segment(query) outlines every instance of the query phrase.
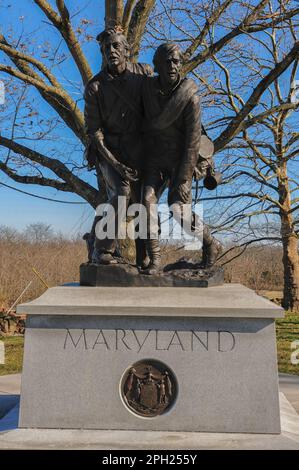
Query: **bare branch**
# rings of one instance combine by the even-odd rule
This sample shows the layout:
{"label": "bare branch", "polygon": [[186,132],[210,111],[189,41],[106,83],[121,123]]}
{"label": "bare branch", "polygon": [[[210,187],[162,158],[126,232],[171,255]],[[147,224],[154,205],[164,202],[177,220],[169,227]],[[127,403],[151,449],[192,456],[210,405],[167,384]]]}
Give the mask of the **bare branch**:
{"label": "bare branch", "polygon": [[[255,26],[252,25],[253,17],[252,18],[253,13],[247,17],[235,28],[229,33],[213,44],[205,50],[194,57],[188,61],[185,65],[184,69],[184,73],[187,74],[195,68],[202,63],[206,61],[212,56],[216,54],[235,38],[240,35],[246,33],[252,33],[262,31],[273,27],[299,14],[299,8],[289,11],[270,21],[261,23]],[[263,3],[269,3],[269,0],[265,0],[265,2],[261,2],[256,8]]]}
{"label": "bare branch", "polygon": [[131,50],[132,59],[136,59],[139,53],[142,37],[144,33],[149,16],[155,5],[156,0],[138,0],[138,2],[134,8],[129,26],[128,35],[128,40],[132,47]]}
{"label": "bare branch", "polygon": [[[85,138],[84,120],[83,115],[76,104],[64,89],[55,77],[47,68],[43,63],[32,57],[22,53],[13,48],[6,40],[3,35],[0,35],[0,47],[10,58],[16,66],[18,70],[0,64],[0,70],[2,66],[2,70],[19,79],[36,87],[36,88],[47,103],[51,105],[60,116],[79,138],[85,144]],[[30,67],[29,63],[36,66],[48,79],[52,86],[46,84],[41,76]]]}
{"label": "bare branch", "polygon": [[49,93],[51,93],[52,89],[52,87],[48,85],[46,85],[44,81],[41,78],[39,79],[34,78],[31,76],[21,72],[18,70],[8,65],[0,64],[0,71],[7,73],[14,77],[18,78],[24,82],[34,86],[35,87],[39,89],[43,89],[45,91]]}
{"label": "bare branch", "polygon": [[228,142],[240,132],[244,120],[258,103],[260,98],[264,92],[273,82],[276,79],[283,73],[298,56],[299,52],[299,41],[297,41],[291,50],[281,62],[277,63],[273,69],[264,77],[256,87],[251,95],[236,117],[232,119],[228,126],[214,142],[216,151],[223,149]]}
{"label": "bare branch", "polygon": [[68,10],[65,4],[64,0],[56,0],[56,4],[59,12],[61,16],[62,22],[64,22],[66,25],[70,20],[70,15]]}
{"label": "bare branch", "polygon": [[38,79],[20,71],[8,65],[0,64],[0,70],[33,86],[37,89],[46,101],[53,107],[66,123],[80,139],[84,144],[86,140],[84,125],[84,119],[83,115],[75,103],[62,89],[48,85],[40,77]]}
{"label": "bare branch", "polygon": [[206,19],[206,22],[202,29],[200,33],[186,50],[185,52],[185,56],[186,58],[190,57],[194,54],[196,50],[202,43],[204,39],[210,30],[211,26],[213,26],[218,20],[223,13],[229,6],[234,0],[225,0],[222,4],[218,5],[220,6],[214,10],[209,18]]}
{"label": "bare branch", "polygon": [[[91,186],[74,175],[63,163],[56,159],[50,158],[44,155],[14,141],[1,136],[0,137],[0,145],[10,149],[16,153],[25,157],[32,161],[41,165],[49,169],[65,182],[69,189],[63,189],[67,191],[75,192],[88,202],[94,207],[95,207],[98,192]],[[39,178],[37,177],[24,177],[16,175],[11,169],[12,174],[8,174],[16,181],[29,183],[28,178]],[[7,173],[8,170],[5,164],[1,163],[1,169]],[[15,179],[17,178],[27,178],[27,180]]]}
{"label": "bare branch", "polygon": [[4,36],[0,34],[0,49],[8,55],[12,59],[17,59],[31,64],[35,66],[49,81],[52,85],[56,87],[61,88],[60,84],[56,78],[44,64],[35,58],[21,52],[9,45]]}
{"label": "bare branch", "polygon": [[64,0],[57,0],[56,3],[61,15],[57,14],[52,8],[50,4],[45,0],[33,0],[40,8],[60,33],[64,39],[69,50],[79,70],[84,84],[86,84],[92,77],[92,72],[87,60],[83,52],[73,29],[71,25],[68,11],[65,5]]}
{"label": "bare branch", "polygon": [[283,111],[295,110],[299,107],[299,103],[283,103],[283,104],[275,106],[264,112],[257,115],[250,119],[246,120],[243,122],[240,130],[244,130],[249,128],[258,123],[259,123],[263,122],[266,118],[273,114]]}
{"label": "bare branch", "polygon": [[122,23],[124,30],[125,34],[129,33],[128,32],[130,22],[133,10],[137,0],[127,0],[124,10],[123,18]]}
{"label": "bare branch", "polygon": [[122,23],[123,13],[124,9],[123,4],[123,0],[105,0],[105,28],[108,29],[117,25],[121,25]]}
{"label": "bare branch", "polygon": [[17,174],[14,170],[10,168],[4,163],[0,162],[0,170],[4,172],[8,176],[15,181],[19,183],[26,184],[36,184],[41,186],[45,186],[52,187],[56,189],[61,191],[72,192],[72,188],[65,183],[60,181],[48,178],[38,176],[34,176],[26,175],[27,176]]}

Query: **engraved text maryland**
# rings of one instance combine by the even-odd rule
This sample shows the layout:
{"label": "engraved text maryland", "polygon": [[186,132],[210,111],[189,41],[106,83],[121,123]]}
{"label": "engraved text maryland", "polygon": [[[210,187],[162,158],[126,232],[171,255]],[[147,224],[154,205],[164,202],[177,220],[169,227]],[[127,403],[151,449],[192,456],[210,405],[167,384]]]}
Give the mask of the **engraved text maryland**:
{"label": "engraved text maryland", "polygon": [[181,331],[177,330],[169,331],[157,330],[113,329],[109,330],[101,329],[97,330],[93,329],[66,329],[63,345],[64,350],[71,350],[75,349],[80,350],[119,351],[133,351],[139,353],[150,349],[157,351],[180,351],[184,352],[215,351],[221,353],[233,351],[236,346],[236,340],[235,336],[232,332],[223,330],[211,331]]}

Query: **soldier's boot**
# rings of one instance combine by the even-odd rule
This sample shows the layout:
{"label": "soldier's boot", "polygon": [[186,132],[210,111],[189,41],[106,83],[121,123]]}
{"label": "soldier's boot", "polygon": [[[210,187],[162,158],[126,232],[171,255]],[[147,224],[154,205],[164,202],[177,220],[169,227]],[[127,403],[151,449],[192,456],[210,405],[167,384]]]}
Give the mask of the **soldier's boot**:
{"label": "soldier's boot", "polygon": [[149,265],[150,263],[150,259],[147,253],[146,242],[146,240],[138,238],[135,240],[136,256],[136,265],[138,269],[142,271],[146,269]]}
{"label": "soldier's boot", "polygon": [[117,264],[118,262],[118,260],[114,257],[112,253],[102,251],[96,248],[95,248],[92,255],[92,263],[102,265],[106,265]]}
{"label": "soldier's boot", "polygon": [[147,250],[150,260],[150,262],[147,268],[141,271],[143,273],[141,274],[153,275],[158,274],[161,264],[161,253],[159,243],[159,241],[155,239],[151,239],[146,241],[146,246]]}
{"label": "soldier's boot", "polygon": [[145,270],[149,267],[150,263],[150,259],[148,255],[146,255],[144,259],[143,259],[141,264],[140,269],[138,265],[137,267],[141,270],[139,271],[143,271]]}
{"label": "soldier's boot", "polygon": [[223,249],[221,243],[212,236],[208,227],[206,225],[203,231],[203,237],[202,258],[201,267],[204,269],[208,269],[215,265],[216,262]]}

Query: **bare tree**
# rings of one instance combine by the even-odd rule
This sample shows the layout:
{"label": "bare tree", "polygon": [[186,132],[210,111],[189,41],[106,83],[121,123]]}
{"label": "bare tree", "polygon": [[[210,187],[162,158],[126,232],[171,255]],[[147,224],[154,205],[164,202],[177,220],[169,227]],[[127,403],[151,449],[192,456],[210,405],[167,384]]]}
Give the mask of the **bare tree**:
{"label": "bare tree", "polygon": [[[211,219],[217,229],[235,236],[240,242],[261,239],[283,239],[285,274],[285,307],[296,307],[298,301],[297,208],[296,179],[289,175],[296,157],[297,134],[294,127],[290,131],[290,119],[297,106],[290,98],[290,86],[286,92],[279,89],[280,78],[294,80],[298,64],[299,44],[295,31],[298,26],[299,7],[296,0],[176,0],[107,0],[100,11],[100,3],[94,0],[84,8],[79,0],[68,2],[61,0],[32,0],[33,6],[41,16],[42,29],[51,31],[51,41],[38,42],[38,27],[35,32],[27,31],[25,25],[15,31],[8,30],[0,34],[0,73],[6,87],[6,104],[1,107],[0,166],[2,173],[18,183],[34,184],[76,194],[95,208],[101,196],[87,172],[82,157],[86,139],[83,115],[83,89],[93,73],[88,53],[96,35],[94,20],[96,6],[106,28],[116,24],[122,26],[131,45],[132,60],[138,61],[141,53],[154,49],[161,41],[171,40],[180,44],[184,52],[184,73],[193,76],[200,85],[203,98],[204,119],[217,151],[217,159],[223,165],[226,182],[216,196],[214,208],[210,197]],[[272,218],[277,216],[281,219],[281,234],[270,232]],[[264,224],[262,229],[256,217],[263,217]]]}
{"label": "bare tree", "polygon": [[[19,38],[10,33],[0,35],[0,49],[2,56],[0,67],[1,77],[7,76],[6,85],[9,96],[0,121],[5,123],[0,137],[1,153],[0,170],[17,182],[51,187],[61,191],[75,193],[94,207],[98,202],[98,190],[86,180],[86,173],[79,159],[86,141],[82,108],[82,95],[84,86],[92,76],[92,70],[83,48],[83,43],[92,39],[90,20],[80,17],[79,1],[76,7],[72,1],[74,11],[70,12],[64,0],[56,0],[55,4],[46,0],[33,0],[34,7],[44,14],[44,24],[57,31],[57,44],[43,44],[42,53],[38,53],[31,37],[22,32]],[[121,24],[132,46],[132,59],[137,60],[142,46],[148,48],[162,40],[171,39],[181,42],[185,53],[185,73],[195,72],[199,66],[210,63],[217,54],[226,53],[239,38],[275,27],[286,28],[288,20],[298,14],[299,10],[294,1],[277,1],[272,13],[268,8],[270,0],[242,2],[238,0],[214,0],[208,4],[202,1],[156,0],[105,0],[105,25]],[[241,132],[248,117],[255,109],[264,92],[294,61],[298,55],[299,45],[297,41],[272,68],[262,75],[253,92],[235,116],[228,120],[225,127],[215,140],[217,150],[221,150],[237,135]],[[62,80],[60,63],[72,59],[74,77],[79,77],[79,81],[71,77],[66,77],[67,86]],[[41,120],[39,108],[48,106],[51,119]],[[47,152],[42,151],[46,143]],[[36,127],[42,128],[38,133]]]}
{"label": "bare tree", "polygon": [[[281,241],[283,249],[284,287],[283,306],[287,309],[299,311],[299,260],[298,256],[299,210],[299,184],[297,167],[299,154],[298,114],[299,106],[299,97],[295,89],[299,58],[297,56],[286,74],[275,79],[259,103],[259,113],[255,116],[250,115],[241,125],[242,132],[227,146],[225,160],[226,183],[231,187],[230,194],[224,192],[215,197],[218,203],[222,202],[222,220],[218,226],[218,230],[236,234],[236,238],[244,249],[254,241]],[[234,54],[234,60],[242,61],[247,70],[245,77],[249,76],[250,68],[253,74],[260,74],[260,70],[271,68],[279,63],[283,50],[291,44],[297,42],[296,23],[290,19],[288,31],[277,31],[275,28],[254,39],[259,45],[259,50],[255,49],[251,61],[244,62],[244,52]],[[227,107],[238,115],[240,108],[244,107],[244,101],[241,94],[231,80],[232,61],[229,68],[224,60],[214,57],[214,62],[222,74],[221,89],[225,96]]]}
{"label": "bare tree", "polygon": [[38,223],[32,223],[27,226],[24,232],[25,239],[34,244],[39,244],[47,242],[54,239],[54,232],[51,226],[51,225],[46,224],[41,222],[36,222]]}

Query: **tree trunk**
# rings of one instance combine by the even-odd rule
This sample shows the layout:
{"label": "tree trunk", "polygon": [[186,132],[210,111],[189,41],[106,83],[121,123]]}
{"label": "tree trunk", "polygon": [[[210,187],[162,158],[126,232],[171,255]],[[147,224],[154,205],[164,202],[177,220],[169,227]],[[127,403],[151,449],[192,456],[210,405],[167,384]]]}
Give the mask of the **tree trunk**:
{"label": "tree trunk", "polygon": [[123,0],[105,0],[105,28],[107,29],[122,24],[123,12],[124,7],[123,6]]}
{"label": "tree trunk", "polygon": [[287,174],[286,161],[280,167],[279,181],[278,183],[280,204],[284,207],[280,210],[281,226],[281,233],[283,249],[284,284],[283,300],[282,305],[286,310],[296,311],[299,312],[299,267],[298,244],[298,237],[295,231],[293,217],[291,211],[291,204],[290,191]]}
{"label": "tree trunk", "polygon": [[291,234],[283,239],[283,253],[284,275],[284,289],[282,306],[287,310],[295,311],[299,312],[299,269],[298,265],[299,261],[298,256],[298,251],[297,247],[298,241],[296,234]]}

